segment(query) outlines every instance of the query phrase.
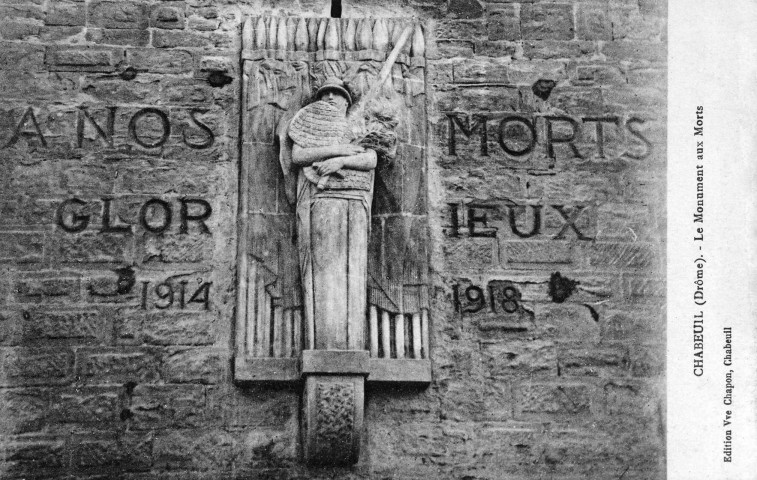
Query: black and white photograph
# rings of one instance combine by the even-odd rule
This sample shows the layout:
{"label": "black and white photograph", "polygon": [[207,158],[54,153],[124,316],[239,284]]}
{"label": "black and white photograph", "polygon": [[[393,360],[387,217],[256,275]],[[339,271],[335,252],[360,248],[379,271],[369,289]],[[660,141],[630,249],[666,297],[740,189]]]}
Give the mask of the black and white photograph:
{"label": "black and white photograph", "polygon": [[0,0],[0,478],[11,480],[412,479],[501,480],[753,480],[757,477],[757,352],[754,299],[755,175],[757,48],[757,4],[696,0]]}

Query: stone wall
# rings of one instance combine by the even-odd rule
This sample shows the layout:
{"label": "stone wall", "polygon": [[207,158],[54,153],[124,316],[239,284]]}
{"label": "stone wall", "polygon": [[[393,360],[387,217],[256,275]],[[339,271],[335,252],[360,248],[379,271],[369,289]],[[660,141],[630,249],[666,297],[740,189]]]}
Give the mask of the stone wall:
{"label": "stone wall", "polygon": [[433,383],[427,388],[366,390],[366,436],[360,463],[350,470],[306,469],[299,460],[297,388],[235,387],[231,370],[235,292],[240,28],[246,15],[329,15],[328,1],[106,1],[4,0],[0,4],[0,109],[0,477],[5,478],[147,479],[292,478],[641,479],[664,478],[664,307],[666,34],[664,2],[627,0],[594,1],[425,0],[404,2],[343,1],[343,16],[420,16],[428,38],[428,195],[430,211]]}

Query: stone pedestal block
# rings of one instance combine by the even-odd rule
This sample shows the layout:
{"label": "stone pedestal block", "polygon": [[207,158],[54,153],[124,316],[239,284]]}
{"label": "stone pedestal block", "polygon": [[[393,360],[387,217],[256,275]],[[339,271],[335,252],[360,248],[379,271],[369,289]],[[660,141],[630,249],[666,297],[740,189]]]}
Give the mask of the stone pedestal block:
{"label": "stone pedestal block", "polygon": [[302,420],[304,457],[307,463],[313,465],[348,465],[356,463],[359,457],[364,414],[364,375],[335,375],[305,374],[305,383]]}

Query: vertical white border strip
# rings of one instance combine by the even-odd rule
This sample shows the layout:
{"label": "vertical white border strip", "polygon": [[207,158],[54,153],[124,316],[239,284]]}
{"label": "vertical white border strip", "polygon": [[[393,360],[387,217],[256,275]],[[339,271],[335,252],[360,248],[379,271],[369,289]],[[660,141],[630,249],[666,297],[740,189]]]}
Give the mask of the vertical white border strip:
{"label": "vertical white border strip", "polygon": [[[756,235],[757,169],[757,94],[757,3],[751,0],[669,0],[668,252],[667,437],[668,479],[673,480],[757,480],[757,321],[753,298],[757,293]],[[693,314],[704,310],[704,372],[699,378],[693,374],[694,350]],[[697,206],[697,164],[704,166],[704,224],[695,224],[692,219]],[[696,258],[706,258],[703,275],[706,304],[700,308],[693,301],[697,277]],[[724,327],[732,327],[732,366],[724,366]],[[726,372],[733,370],[733,404],[725,406]],[[704,137],[695,137],[696,107],[702,105]],[[724,444],[729,428],[731,432],[731,462],[724,462]],[[697,162],[696,141],[704,139],[704,161]],[[694,242],[696,226],[703,226],[705,241]],[[727,409],[732,412],[730,428],[723,425]]]}

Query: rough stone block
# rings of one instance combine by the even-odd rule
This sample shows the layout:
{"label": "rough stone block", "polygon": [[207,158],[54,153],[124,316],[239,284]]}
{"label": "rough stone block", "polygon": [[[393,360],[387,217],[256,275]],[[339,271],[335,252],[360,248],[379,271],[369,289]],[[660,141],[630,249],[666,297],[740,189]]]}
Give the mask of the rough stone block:
{"label": "rough stone block", "polygon": [[44,46],[40,45],[15,43],[9,42],[0,42],[0,68],[5,69],[12,68],[15,70],[35,70],[40,69],[43,65],[45,53]]}
{"label": "rough stone block", "polygon": [[474,54],[474,43],[469,41],[459,40],[440,40],[437,44],[437,48],[440,58],[466,57],[472,57]]}
{"label": "rough stone block", "polygon": [[131,471],[147,470],[151,467],[152,455],[152,446],[153,438],[152,434],[125,433],[117,435],[111,435],[100,438],[84,437],[77,437],[71,442],[72,466],[84,469],[94,467],[101,469],[112,469],[120,473]]}
{"label": "rough stone block", "polygon": [[42,20],[45,18],[45,9],[38,5],[32,5],[31,2],[13,1],[3,2],[4,3],[0,7],[0,18],[19,19]]}
{"label": "rough stone block", "polygon": [[213,257],[214,238],[207,236],[164,236],[160,237],[146,235],[139,239],[139,255],[143,263],[191,263],[210,262]]}
{"label": "rough stone block", "polygon": [[191,15],[187,20],[187,27],[192,30],[201,31],[211,32],[217,30],[220,25],[220,20],[213,18],[208,19],[201,16],[195,15]]}
{"label": "rough stone block", "polygon": [[[0,310],[0,345],[17,345],[21,339],[21,323],[18,319],[21,315],[21,313],[17,311],[7,310]],[[0,298],[4,297],[4,285],[0,285]]]}
{"label": "rough stone block", "polygon": [[84,387],[68,388],[56,391],[52,395],[52,407],[49,413],[51,423],[58,424],[74,424],[86,426],[95,429],[110,429],[120,421],[122,400],[121,402],[122,387],[120,385],[111,387]]}
{"label": "rough stone block", "polygon": [[[161,86],[165,86],[166,90],[172,90],[171,83],[163,79],[149,78],[138,76],[130,82],[125,82],[121,79],[103,78],[99,76],[87,76],[82,83],[82,88],[89,95],[104,103],[113,102],[117,104],[124,104],[144,102],[148,104],[156,104],[162,96]],[[89,113],[99,125],[103,125],[107,117],[107,110],[98,108],[89,108]],[[95,138],[95,132],[88,129],[85,133],[85,144],[90,149],[102,144],[100,140]],[[113,172],[112,168],[105,167],[107,172]],[[84,188],[84,185],[76,185]],[[131,32],[129,29],[124,32]],[[87,144],[91,141],[91,146]]]}
{"label": "rough stone block", "polygon": [[523,416],[546,415],[560,415],[565,416],[586,415],[590,413],[592,402],[592,394],[590,386],[580,384],[564,383],[560,384],[548,383],[524,382],[515,386],[516,409],[515,413],[517,419]]}
{"label": "rough stone block", "polygon": [[13,389],[0,389],[0,410],[3,414],[0,418],[0,435],[6,435],[17,433],[27,433],[41,431],[49,415],[50,401],[49,392],[45,390],[25,388],[21,389],[15,388]]}
{"label": "rough stone block", "polygon": [[441,403],[441,418],[457,421],[472,421],[485,415],[484,394],[483,396],[484,383],[479,379],[470,378],[463,380],[448,380],[440,383],[440,392],[442,396]]}
{"label": "rough stone block", "polygon": [[612,25],[612,40],[651,41],[659,41],[665,29],[665,22],[663,18],[652,15],[643,15],[636,5],[627,7],[621,6],[614,6],[610,9],[609,14]]}
{"label": "rough stone block", "polygon": [[462,40],[472,40],[479,37],[486,37],[487,33],[486,28],[486,24],[480,21],[445,21],[437,23],[436,34],[437,39]]}
{"label": "rough stone block", "polygon": [[592,377],[615,378],[627,375],[630,363],[626,349],[622,346],[608,347],[602,347],[592,344],[584,346],[574,345],[562,345],[559,350],[559,367],[560,375],[565,376]]}
{"label": "rough stone block", "polygon": [[155,381],[159,379],[159,360],[156,351],[149,349],[97,349],[85,348],[77,350],[77,374],[82,381],[92,384],[101,384],[135,382],[139,383]]}
{"label": "rough stone block", "polygon": [[[164,161],[164,166],[148,169],[141,165],[120,170],[118,190],[128,193],[163,194],[178,192],[184,195],[200,195],[209,193],[211,183],[214,179],[212,168],[204,165],[180,165],[173,163],[166,165]],[[178,205],[174,203],[171,207],[177,210]],[[144,129],[145,133],[150,130],[148,126]],[[178,210],[173,214],[178,215]]]}
{"label": "rough stone block", "polygon": [[539,60],[580,59],[589,59],[597,53],[596,42],[588,41],[560,41],[542,40],[540,41],[523,41],[523,57],[527,59]]}
{"label": "rough stone block", "polygon": [[576,65],[574,74],[572,74],[572,83],[576,85],[618,86],[626,83],[626,77],[620,67],[613,65]]}
{"label": "rough stone block", "polygon": [[73,43],[84,31],[86,27],[80,26],[75,26],[71,27],[67,26],[45,26],[40,29],[40,41],[44,43]]}
{"label": "rough stone block", "polygon": [[483,16],[484,8],[477,0],[450,0],[447,11],[448,15],[460,18],[470,19],[473,18],[479,18]]}
{"label": "rough stone block", "polygon": [[579,4],[577,7],[577,35],[580,40],[612,40],[612,24],[608,15],[608,7],[605,5]]}
{"label": "rough stone block", "polygon": [[640,242],[632,244],[618,243],[598,243],[592,245],[588,252],[590,256],[590,261],[591,265],[605,269],[615,268],[616,269],[642,269],[651,270],[659,267],[659,256],[657,249],[654,245]]}
{"label": "rough stone block", "polygon": [[229,471],[232,465],[257,451],[259,455],[275,457],[281,455],[281,450],[291,448],[286,444],[292,441],[288,436],[282,433],[263,430],[256,430],[247,434],[252,437],[259,437],[259,443],[250,444],[249,440],[245,440],[243,433],[233,433],[211,429],[183,430],[160,432],[154,439],[154,467],[169,469],[189,468],[202,471],[216,470]]}
{"label": "rough stone block", "polygon": [[636,377],[655,377],[663,374],[665,370],[665,349],[663,345],[658,344],[656,345],[633,345],[629,347],[629,353],[632,373]]}
{"label": "rough stone block", "polygon": [[[594,319],[590,311],[586,306],[572,303],[546,303],[540,302],[533,305],[535,320],[539,328],[544,331],[550,338],[554,338],[564,341],[576,340],[594,344],[599,343],[601,326],[600,322]],[[604,320],[601,316],[599,320]]]}
{"label": "rough stone block", "polygon": [[504,59],[515,58],[518,52],[519,47],[517,43],[512,41],[479,41],[475,42],[475,51],[477,56],[496,57],[500,57]]}
{"label": "rough stone block", "polygon": [[170,3],[153,5],[150,17],[150,25],[155,28],[166,29],[183,29],[185,25],[185,6],[183,2],[172,2]]}
{"label": "rough stone block", "polygon": [[299,401],[299,393],[293,389],[275,390],[264,387],[250,387],[242,389],[228,385],[221,385],[207,388],[207,397],[206,414],[214,418],[220,419],[224,424],[232,427],[283,428],[298,415]]}
{"label": "rough stone block", "polygon": [[504,250],[503,260],[508,264],[516,263],[531,264],[569,264],[573,262],[573,247],[572,242],[566,241],[553,240],[551,241],[508,241],[502,242]]}
{"label": "rough stone block", "polygon": [[458,111],[475,112],[491,112],[518,111],[520,104],[520,96],[517,89],[512,87],[492,87],[488,88],[475,86],[476,87],[462,87],[443,92],[437,94],[438,108],[444,112]]}
{"label": "rough stone block", "polygon": [[27,274],[17,279],[14,284],[15,301],[22,303],[46,303],[50,302],[71,301],[77,300],[80,296],[80,280],[77,275],[57,275],[52,272],[44,273]]}
{"label": "rough stone block", "polygon": [[567,4],[525,4],[521,6],[521,26],[523,38],[529,40],[572,40],[574,36],[573,13],[573,5]]}
{"label": "rough stone block", "polygon": [[71,48],[63,47],[49,47],[45,58],[45,62],[50,69],[57,70],[104,72],[111,72],[115,70],[116,56],[116,52],[109,50],[95,49],[84,47]]}
{"label": "rough stone block", "polygon": [[551,341],[536,340],[532,341],[512,340],[503,340],[495,342],[481,342],[481,348],[484,364],[485,373],[489,378],[505,377],[515,375],[557,375],[557,351],[555,343]]}
{"label": "rough stone block", "polygon": [[39,35],[41,26],[24,21],[0,20],[0,36],[5,40],[28,40]]}
{"label": "rough stone block", "polygon": [[625,277],[624,282],[624,290],[627,296],[631,297],[631,301],[656,300],[664,299],[666,295],[666,280],[662,278]]}
{"label": "rough stone block", "polygon": [[453,79],[453,68],[454,64],[447,62],[437,61],[429,64],[427,72],[427,81],[431,84],[445,84],[452,83]]}
{"label": "rough stone block", "polygon": [[507,66],[504,62],[491,61],[468,61],[454,65],[454,83],[508,83]]}
{"label": "rough stone block", "polygon": [[616,381],[605,383],[603,390],[605,395],[605,414],[631,422],[637,421],[649,422],[662,413],[657,409],[661,407],[658,402],[661,392],[657,391],[654,387],[635,380]]}
{"label": "rough stone block", "polygon": [[215,46],[215,40],[210,36],[196,32],[165,30],[157,30],[153,32],[153,38],[152,43],[154,47],[159,48],[209,48]]}
{"label": "rough stone block", "polygon": [[515,6],[511,5],[502,5],[488,12],[487,29],[488,39],[492,41],[503,40],[509,40],[511,41],[520,40],[521,36],[520,29],[520,19],[517,13]]}
{"label": "rough stone block", "polygon": [[126,61],[131,66],[138,70],[143,70],[152,73],[188,73],[192,71],[193,67],[193,61],[192,56],[188,51],[178,50],[161,50],[145,49],[139,50],[133,49],[127,51]]}
{"label": "rough stone block", "polygon": [[7,473],[16,475],[20,478],[30,477],[35,474],[46,469],[59,469],[66,465],[66,453],[63,440],[49,437],[16,437],[4,443],[6,465],[9,467]]}
{"label": "rough stone block", "polygon": [[56,263],[122,263],[131,256],[133,237],[128,235],[120,234],[77,234],[61,233],[48,238],[48,255],[50,260]]}
{"label": "rough stone block", "polygon": [[131,419],[130,423],[134,429],[141,430],[190,428],[203,426],[206,414],[206,405],[204,387],[197,385],[138,385],[133,392],[130,407]]}
{"label": "rough stone block", "polygon": [[[49,225],[53,219],[53,210],[49,201],[46,201],[27,195],[15,197],[4,197],[0,198],[0,226],[32,227],[36,226]],[[0,252],[7,251],[0,247]]]}
{"label": "rough stone block", "polygon": [[448,265],[453,268],[476,269],[492,267],[495,259],[494,255],[496,243],[495,239],[485,238],[478,239],[472,238],[466,239],[448,239],[444,246],[445,258]]}
{"label": "rough stone block", "polygon": [[136,46],[145,46],[149,44],[150,38],[150,33],[148,30],[132,29],[108,29],[88,28],[86,35],[86,39],[91,42],[98,44],[113,45]]}
{"label": "rough stone block", "polygon": [[229,365],[227,355],[220,350],[205,348],[190,348],[188,349],[172,349],[164,358],[162,364],[164,376],[168,381],[176,383],[200,383],[209,384],[220,383],[225,376]]}
{"label": "rough stone block", "polygon": [[112,334],[112,326],[104,314],[92,311],[83,312],[75,311],[60,311],[32,310],[23,312],[23,337],[27,343],[39,340],[69,340],[109,342]]}
{"label": "rough stone block", "polygon": [[82,3],[69,3],[57,2],[52,4],[50,9],[47,13],[45,20],[45,25],[66,26],[83,26],[86,22],[86,16],[85,5]]}
{"label": "rough stone block", "polygon": [[0,233],[0,262],[9,262],[20,263],[37,262],[41,260],[43,252],[44,237],[42,233]]}
{"label": "rough stone block", "polygon": [[186,312],[170,314],[161,312],[162,313],[132,314],[118,320],[116,329],[118,342],[129,344],[176,345],[208,345],[213,343],[214,337],[214,317],[208,314],[196,312]]}
{"label": "rough stone block", "polygon": [[663,63],[666,61],[667,51],[666,44],[655,42],[637,42],[612,41],[601,44],[601,53],[606,56],[607,61],[615,61],[655,63]]}
{"label": "rough stone block", "polygon": [[627,342],[632,343],[660,341],[665,335],[665,305],[653,306],[651,305],[643,308],[637,307],[627,310],[609,310],[603,314],[601,335],[603,340]]}
{"label": "rough stone block", "polygon": [[70,382],[73,367],[74,355],[71,350],[59,348],[53,349],[17,348],[5,347],[0,349],[0,386],[57,384]]}
{"label": "rough stone block", "polygon": [[142,2],[126,1],[113,2],[111,1],[94,1],[89,6],[89,24],[96,27],[120,29],[144,29],[148,27],[148,5]]}

